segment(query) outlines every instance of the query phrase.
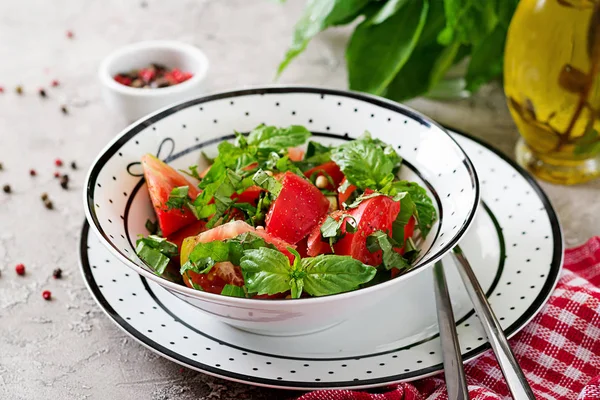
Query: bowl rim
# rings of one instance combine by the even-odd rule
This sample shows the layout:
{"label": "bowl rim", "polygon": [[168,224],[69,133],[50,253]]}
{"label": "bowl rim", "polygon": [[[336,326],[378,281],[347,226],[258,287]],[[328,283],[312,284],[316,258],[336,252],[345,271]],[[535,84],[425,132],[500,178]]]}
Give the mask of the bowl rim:
{"label": "bowl rim", "polygon": [[[374,95],[359,92],[302,85],[263,85],[234,90],[216,92],[167,106],[139,119],[125,128],[110,141],[99,153],[88,170],[83,188],[83,201],[85,215],[93,231],[107,249],[119,260],[137,273],[171,291],[203,301],[228,303],[234,306],[263,305],[267,303],[276,306],[293,306],[303,304],[327,303],[368,293],[394,285],[430,267],[448,253],[460,240],[471,226],[480,204],[480,184],[476,170],[467,154],[453,137],[439,124],[422,114],[402,104]],[[183,109],[210,101],[234,97],[270,93],[306,93],[341,96],[368,102],[402,114],[427,126],[436,127],[454,143],[464,157],[464,164],[469,172],[475,193],[474,200],[465,222],[454,237],[439,250],[435,252],[428,261],[393,279],[365,288],[328,296],[293,299],[253,299],[233,297],[196,290],[168,280],[138,265],[112,244],[106,233],[102,230],[98,220],[92,211],[93,203],[93,193],[97,176],[105,164],[121,146],[152,124]]]}
{"label": "bowl rim", "polygon": [[[120,94],[133,97],[146,98],[151,98],[178,93],[191,89],[205,80],[209,67],[209,62],[207,57],[203,51],[199,48],[190,44],[182,42],[169,40],[153,40],[132,43],[116,49],[103,59],[98,70],[98,77],[104,86]],[[114,80],[113,76],[109,73],[109,69],[115,61],[129,54],[136,54],[149,49],[168,49],[173,50],[197,60],[200,66],[198,70],[193,72],[193,76],[189,79],[178,84],[164,88],[159,88],[143,89],[130,87],[119,83]]]}

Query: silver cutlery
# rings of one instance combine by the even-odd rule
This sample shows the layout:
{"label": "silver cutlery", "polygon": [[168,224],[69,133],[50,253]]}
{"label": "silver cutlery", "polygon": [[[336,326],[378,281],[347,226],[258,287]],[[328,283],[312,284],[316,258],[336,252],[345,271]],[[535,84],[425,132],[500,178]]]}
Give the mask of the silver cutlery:
{"label": "silver cutlery", "polygon": [[457,244],[452,251],[454,258],[457,262],[458,270],[476,312],[481,322],[505,379],[508,387],[514,399],[518,400],[525,399],[535,399],[533,392],[511,349],[500,325],[487,300],[486,296],[477,279],[467,259],[459,246]]}
{"label": "silver cutlery", "polygon": [[434,267],[434,283],[438,323],[442,348],[443,362],[448,396],[449,400],[469,400],[467,385],[457,333],[454,316],[442,263],[439,260]]}

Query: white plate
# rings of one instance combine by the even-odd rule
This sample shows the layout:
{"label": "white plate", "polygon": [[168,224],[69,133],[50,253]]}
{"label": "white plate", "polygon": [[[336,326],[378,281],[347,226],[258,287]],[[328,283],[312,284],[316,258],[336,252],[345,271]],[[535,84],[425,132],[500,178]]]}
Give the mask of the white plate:
{"label": "white plate", "polygon": [[[179,299],[155,283],[133,273],[116,259],[89,231],[86,222],[81,239],[81,264],[86,282],[97,301],[111,319],[138,341],[159,354],[183,365],[215,376],[246,383],[287,389],[360,388],[379,386],[428,376],[442,370],[442,363],[436,318],[431,270],[412,277],[412,285],[392,302],[382,304],[332,328],[315,334],[291,337],[268,337],[241,331],[217,320]],[[563,245],[559,223],[550,203],[533,179],[512,162],[485,145],[459,134],[454,135],[474,163],[481,182],[483,203],[472,227],[461,243],[507,335],[514,335],[540,310],[556,284],[562,263]],[[466,361],[478,356],[489,347],[451,258],[445,257],[444,262],[454,308],[462,353]],[[394,318],[400,308],[414,310],[406,320]]]}

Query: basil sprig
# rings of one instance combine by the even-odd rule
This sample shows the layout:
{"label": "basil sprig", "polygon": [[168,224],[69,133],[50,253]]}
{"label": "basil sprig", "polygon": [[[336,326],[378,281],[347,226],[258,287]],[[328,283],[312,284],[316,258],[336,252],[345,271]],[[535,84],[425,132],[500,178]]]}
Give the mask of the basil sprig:
{"label": "basil sprig", "polygon": [[270,295],[291,290],[291,298],[299,298],[303,291],[313,296],[322,296],[335,294],[353,290],[372,279],[376,273],[376,269],[361,262],[349,256],[323,255],[301,259],[300,255],[293,248],[287,248],[295,256],[294,263],[290,265],[289,259],[279,251],[267,248],[262,248],[254,250],[246,250],[241,260],[241,267],[248,293],[265,294]]}

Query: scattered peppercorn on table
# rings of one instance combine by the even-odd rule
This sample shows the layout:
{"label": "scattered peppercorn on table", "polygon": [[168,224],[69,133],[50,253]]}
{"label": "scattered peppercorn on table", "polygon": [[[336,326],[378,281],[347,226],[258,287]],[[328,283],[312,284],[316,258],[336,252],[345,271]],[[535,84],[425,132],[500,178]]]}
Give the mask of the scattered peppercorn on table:
{"label": "scattered peppercorn on table", "polygon": [[[232,383],[189,370],[160,357],[135,342],[108,319],[90,296],[79,271],[77,249],[84,216],[81,201],[85,172],[96,155],[128,122],[111,112],[101,100],[96,70],[103,57],[116,48],[135,41],[166,38],[190,42],[200,48],[209,56],[212,68],[208,82],[211,91],[272,82],[275,70],[291,40],[290,23],[297,20],[303,2],[282,5],[264,0],[224,1],[212,0],[189,2],[179,7],[154,0],[122,2],[115,0],[100,2],[69,0],[46,1],[34,0],[27,2],[0,2],[0,37],[5,38],[0,53],[0,151],[0,367],[0,398],[5,399],[127,399],[251,399],[292,398],[296,394]],[[408,103],[438,121],[480,137],[512,156],[517,136],[500,88],[492,85],[471,99],[441,104],[421,99]],[[346,88],[343,49],[349,31],[341,30],[315,37],[305,53],[282,75],[281,83],[300,83]],[[600,181],[568,188],[542,184],[561,216],[567,246],[579,244],[591,236],[600,234]]]}

